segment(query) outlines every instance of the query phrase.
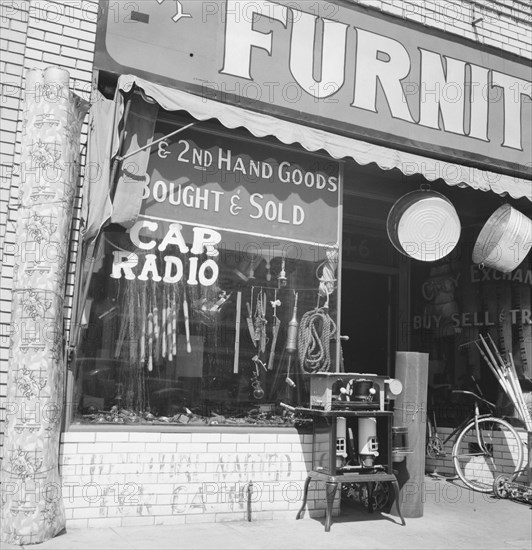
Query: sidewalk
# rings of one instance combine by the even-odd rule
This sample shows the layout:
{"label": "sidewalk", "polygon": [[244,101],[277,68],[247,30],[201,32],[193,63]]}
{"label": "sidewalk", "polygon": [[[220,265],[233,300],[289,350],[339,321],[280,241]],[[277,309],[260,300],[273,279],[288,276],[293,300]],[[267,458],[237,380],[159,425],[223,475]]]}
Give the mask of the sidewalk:
{"label": "sidewalk", "polygon": [[489,495],[472,492],[457,482],[426,477],[424,489],[424,509],[422,518],[406,518],[406,526],[401,526],[399,518],[378,512],[369,514],[357,505],[343,506],[342,514],[334,520],[329,533],[324,532],[324,518],[295,520],[187,524],[172,526],[129,527],[80,529],[68,528],[66,533],[42,544],[21,547],[0,543],[0,550],[9,550],[25,548],[65,550],[76,549],[191,549],[369,549],[517,549],[530,550],[532,546],[532,506],[519,502],[497,499]]}

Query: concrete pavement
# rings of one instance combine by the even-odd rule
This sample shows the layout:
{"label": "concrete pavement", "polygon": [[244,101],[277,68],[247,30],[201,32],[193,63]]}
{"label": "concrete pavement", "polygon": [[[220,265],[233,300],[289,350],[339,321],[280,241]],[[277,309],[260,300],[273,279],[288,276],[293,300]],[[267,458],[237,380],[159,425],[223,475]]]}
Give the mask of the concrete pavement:
{"label": "concrete pavement", "polygon": [[324,532],[324,518],[295,520],[185,524],[172,526],[126,527],[81,529],[67,527],[67,532],[41,544],[21,547],[0,543],[0,550],[31,548],[39,550],[102,549],[232,549],[412,549],[517,549],[530,550],[532,546],[532,506],[509,500],[500,500],[491,496],[470,491],[458,482],[426,476],[423,489],[424,509],[422,518],[406,518],[406,526],[401,526],[398,517],[379,512],[369,514],[358,505],[344,505],[340,516],[335,518],[329,533]]}

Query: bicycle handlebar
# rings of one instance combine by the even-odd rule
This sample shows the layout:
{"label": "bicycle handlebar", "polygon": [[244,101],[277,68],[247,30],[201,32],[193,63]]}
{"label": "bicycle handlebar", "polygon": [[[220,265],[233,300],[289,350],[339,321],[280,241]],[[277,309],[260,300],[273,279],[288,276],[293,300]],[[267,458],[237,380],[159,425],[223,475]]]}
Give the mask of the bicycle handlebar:
{"label": "bicycle handlebar", "polygon": [[465,390],[452,390],[452,393],[458,393],[471,396],[476,400],[484,403],[491,408],[494,409],[496,408],[496,405],[487,400],[471,391]]}

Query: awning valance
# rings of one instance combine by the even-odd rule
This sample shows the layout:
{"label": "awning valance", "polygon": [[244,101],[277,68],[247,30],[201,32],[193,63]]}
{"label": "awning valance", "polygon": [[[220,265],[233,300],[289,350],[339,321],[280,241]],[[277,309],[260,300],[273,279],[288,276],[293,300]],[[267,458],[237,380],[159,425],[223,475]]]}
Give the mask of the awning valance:
{"label": "awning valance", "polygon": [[335,159],[351,158],[361,165],[376,163],[382,170],[398,169],[405,175],[421,174],[429,181],[441,179],[450,185],[469,186],[475,189],[509,195],[515,199],[525,197],[532,201],[532,181],[409,153],[290,122],[262,113],[252,111],[156,84],[132,75],[124,75],[119,78],[118,87],[125,92],[130,91],[134,85],[143,90],[146,95],[152,98],[163,108],[170,111],[183,110],[199,120],[218,119],[226,128],[244,127],[256,137],[273,136],[283,143],[288,144],[298,143],[307,150],[313,152],[324,149]]}

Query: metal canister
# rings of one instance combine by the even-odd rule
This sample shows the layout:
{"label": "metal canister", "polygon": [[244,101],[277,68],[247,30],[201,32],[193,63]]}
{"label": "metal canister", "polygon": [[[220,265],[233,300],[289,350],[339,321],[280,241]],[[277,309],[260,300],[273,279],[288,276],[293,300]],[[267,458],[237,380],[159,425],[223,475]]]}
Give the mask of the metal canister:
{"label": "metal canister", "polygon": [[394,426],[392,429],[392,458],[393,462],[401,462],[409,451],[408,440],[408,427],[398,427]]}
{"label": "metal canister", "polygon": [[379,455],[378,450],[378,443],[376,435],[377,429],[377,419],[374,417],[363,417],[358,419],[358,453],[363,466],[370,467],[374,464],[375,457]]}

